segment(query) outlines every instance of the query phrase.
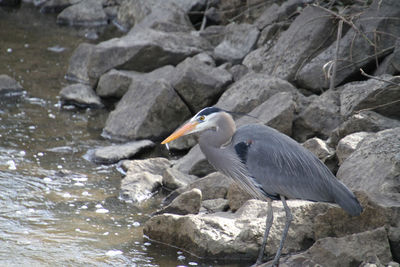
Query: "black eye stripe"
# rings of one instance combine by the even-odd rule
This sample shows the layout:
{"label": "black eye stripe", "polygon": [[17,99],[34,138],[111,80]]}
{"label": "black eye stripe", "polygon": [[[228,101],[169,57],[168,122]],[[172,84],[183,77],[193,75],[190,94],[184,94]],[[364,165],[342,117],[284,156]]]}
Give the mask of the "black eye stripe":
{"label": "black eye stripe", "polygon": [[206,108],[205,108],[197,114],[198,117],[202,116],[206,116],[211,114],[214,113],[221,112],[222,110],[216,107],[208,107]]}

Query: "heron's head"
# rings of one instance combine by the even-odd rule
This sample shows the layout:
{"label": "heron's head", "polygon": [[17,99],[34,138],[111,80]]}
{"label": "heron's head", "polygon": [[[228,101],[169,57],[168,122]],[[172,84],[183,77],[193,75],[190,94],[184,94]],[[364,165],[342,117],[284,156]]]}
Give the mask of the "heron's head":
{"label": "heron's head", "polygon": [[178,138],[182,136],[214,128],[218,128],[217,122],[222,113],[225,113],[225,111],[216,107],[206,107],[200,111],[188,121],[176,130],[168,137],[163,141],[162,140],[161,144],[165,144]]}

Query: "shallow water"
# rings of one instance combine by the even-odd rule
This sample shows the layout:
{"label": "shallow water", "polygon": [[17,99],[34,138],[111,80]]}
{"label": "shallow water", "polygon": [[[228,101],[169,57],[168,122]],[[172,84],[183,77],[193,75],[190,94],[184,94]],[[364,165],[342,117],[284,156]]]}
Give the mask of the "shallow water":
{"label": "shallow water", "polygon": [[6,74],[13,77],[21,83],[25,91],[22,96],[0,97],[0,266],[7,266],[196,266],[224,266],[214,262],[208,263],[179,250],[152,242],[143,237],[142,226],[158,204],[157,199],[138,206],[121,201],[118,196],[121,177],[115,166],[96,165],[84,159],[85,152],[99,146],[109,145],[108,141],[101,138],[101,130],[107,115],[106,110],[95,110],[61,109],[58,101],[58,92],[67,84],[63,77],[66,72],[69,57],[76,46],[83,40],[84,31],[56,26],[54,15],[42,14],[35,8],[24,5],[19,9],[0,9],[0,74]]}

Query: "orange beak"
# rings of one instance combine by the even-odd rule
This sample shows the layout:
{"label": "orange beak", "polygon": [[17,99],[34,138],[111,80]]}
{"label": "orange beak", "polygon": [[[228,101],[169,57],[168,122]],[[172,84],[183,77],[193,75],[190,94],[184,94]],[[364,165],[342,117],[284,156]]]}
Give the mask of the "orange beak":
{"label": "orange beak", "polygon": [[182,136],[189,133],[198,125],[198,122],[188,122],[182,126],[175,131],[168,137],[163,141],[162,140],[161,144],[165,144],[176,139],[177,139]]}

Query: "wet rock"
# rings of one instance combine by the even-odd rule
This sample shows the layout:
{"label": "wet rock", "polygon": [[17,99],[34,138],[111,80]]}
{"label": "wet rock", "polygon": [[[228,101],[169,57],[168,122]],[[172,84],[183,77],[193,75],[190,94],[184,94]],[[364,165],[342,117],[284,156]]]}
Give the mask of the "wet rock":
{"label": "wet rock", "polygon": [[228,189],[227,196],[229,207],[232,212],[236,212],[239,208],[243,206],[246,201],[250,199],[253,199],[253,197],[236,183],[231,183]]}
{"label": "wet rock", "polygon": [[[365,263],[370,261],[371,257],[375,259],[372,263],[380,263],[386,266],[392,259],[386,229],[383,227],[377,229],[338,238],[332,237],[323,238],[314,243],[308,250],[302,253],[281,259],[279,266],[300,266],[309,265],[330,266],[348,266],[352,265],[365,266],[360,264]],[[268,266],[266,264],[261,266]],[[367,246],[364,244],[370,244]]]}
{"label": "wet rock", "polygon": [[249,112],[278,92],[294,92],[297,90],[289,83],[279,78],[272,77],[262,74],[249,73],[243,77],[243,78],[236,82],[225,91],[217,102],[216,106],[224,109],[236,112],[248,113]]}
{"label": "wet rock", "polygon": [[167,206],[161,209],[160,211],[156,212],[156,214],[160,214],[169,213],[181,215],[191,214],[195,214],[199,213],[200,207],[201,207],[202,193],[199,189],[195,188],[188,191],[184,192],[177,197]]}
{"label": "wet rock", "polygon": [[171,190],[174,190],[186,186],[195,179],[195,177],[181,172],[175,168],[169,168],[164,171],[162,181],[162,185],[167,188]]}
{"label": "wet rock", "polygon": [[112,139],[137,139],[160,138],[169,134],[178,127],[180,123],[189,118],[191,114],[186,106],[171,86],[165,80],[157,80],[150,83],[143,83],[136,90],[133,86],[123,97],[119,102],[114,111],[110,113],[103,130],[103,135]]}
{"label": "wet rock", "polygon": [[96,90],[97,94],[102,97],[112,97],[121,98],[128,90],[131,86],[135,88],[134,90],[139,90],[143,83],[150,83],[156,80],[164,79],[168,80],[172,76],[176,69],[172,66],[168,65],[148,73],[144,73],[133,71],[129,71],[117,70],[113,69],[106,73],[101,76]]}
{"label": "wet rock", "polygon": [[1,74],[0,77],[0,95],[2,96],[7,95],[11,95],[18,94],[22,93],[23,89],[23,87],[15,80],[9,76],[4,74]]}
{"label": "wet rock", "polygon": [[162,179],[162,175],[165,170],[170,167],[171,163],[167,159],[163,158],[151,158],[144,160],[137,160],[127,161],[123,162],[122,167],[126,170],[126,174],[121,183],[121,196],[126,200],[136,202],[141,202],[151,197],[153,192],[159,187],[161,186]]}
{"label": "wet rock", "polygon": [[338,91],[333,91],[329,90],[324,93],[317,98],[303,111],[299,115],[296,119],[294,123],[294,131],[296,135],[295,138],[300,141],[303,142],[310,138],[310,137],[317,136],[324,138],[328,138],[328,137],[335,128],[338,127],[341,122],[340,109],[340,104],[339,100],[340,94]]}
{"label": "wet rock", "polygon": [[226,211],[229,207],[228,201],[227,199],[219,198],[217,199],[211,199],[202,201],[202,208],[201,206],[200,212],[212,213]]}
{"label": "wet rock", "polygon": [[293,94],[289,92],[284,92],[280,93],[277,93],[272,96],[262,104],[258,106],[249,113],[250,116],[244,116],[237,120],[236,124],[238,127],[242,125],[254,123],[261,123],[276,129],[281,132],[285,134],[290,136],[292,133],[292,123],[293,125],[295,106],[296,104],[293,99]]}
{"label": "wet rock", "polygon": [[333,146],[334,146],[338,143],[340,139],[352,133],[365,131],[366,132],[377,132],[382,130],[400,127],[400,121],[396,120],[385,117],[375,112],[371,111],[362,111],[353,115],[340,125],[338,129],[335,129],[330,138]]}
{"label": "wet rock", "polygon": [[151,147],[155,145],[152,141],[148,140],[141,140],[139,141],[129,142],[129,143],[98,148],[94,150],[91,159],[95,162],[101,164],[110,164],[115,163],[123,159],[128,159],[132,157],[140,152],[144,149]]}
{"label": "wet rock", "polygon": [[400,127],[377,132],[363,139],[356,150],[343,162],[338,171],[337,177],[347,185],[354,190],[365,191],[371,198],[376,203],[383,206],[395,207],[400,208],[400,194],[398,190],[400,183],[398,177],[400,177],[400,138]]}
{"label": "wet rock", "polygon": [[177,65],[175,75],[172,82],[173,87],[188,105],[192,112],[196,112],[203,108],[211,105],[216,102],[218,98],[232,81],[232,75],[224,69],[216,68],[208,65],[198,60],[191,58],[189,58]]}
{"label": "wet rock", "polygon": [[[370,66],[370,64],[374,64],[376,59],[388,54],[392,51],[397,38],[395,36],[400,36],[400,21],[394,20],[387,20],[387,18],[400,16],[400,2],[395,0],[382,2],[376,0],[363,12],[353,22],[356,28],[350,28],[340,41],[340,48],[337,57],[342,60],[338,61],[335,85],[341,84],[347,79],[355,75],[360,75],[360,68],[365,68]],[[301,69],[297,78],[298,83],[303,87],[317,92],[324,88],[328,88],[329,85],[325,78],[323,71],[323,66],[328,62],[334,59],[336,48],[336,41],[325,50],[313,59]],[[362,34],[358,33],[362,28]]]}
{"label": "wet rock", "polygon": [[85,0],[66,8],[57,16],[57,23],[62,24],[78,26],[98,26],[107,24],[107,16],[104,11],[102,5],[101,1],[93,0]]}
{"label": "wet rock", "polygon": [[252,61],[248,60],[244,60],[244,64],[249,67],[261,65],[262,69],[261,71],[267,74],[276,76],[289,81],[295,80],[297,71],[303,64],[309,60],[311,56],[316,54],[324,48],[330,45],[334,38],[333,34],[335,27],[335,23],[326,11],[312,6],[308,6],[303,10],[286,31],[282,33],[272,48],[258,57],[253,57]]}
{"label": "wet rock", "polygon": [[388,82],[372,79],[365,81],[348,83],[344,85],[340,96],[341,104],[341,116],[348,116],[358,111],[365,109],[373,109],[374,111],[386,116],[400,119],[400,107],[399,103],[392,100],[400,99],[400,79],[394,77],[389,75],[385,75],[379,78]]}
{"label": "wet rock", "polygon": [[90,81],[88,72],[89,66],[91,56],[96,46],[92,44],[85,43],[81,43],[74,51],[74,52],[70,58],[67,72],[66,77],[67,80],[84,84],[90,84],[94,85],[96,81]]}
{"label": "wet rock", "polygon": [[346,136],[340,140],[337,146],[336,151],[337,156],[339,161],[339,165],[341,165],[356,149],[359,143],[365,138],[371,134],[372,133],[364,132],[357,132]]}
{"label": "wet rock", "polygon": [[[400,227],[390,227],[388,233],[389,240],[393,257],[393,258],[395,261],[400,262]],[[397,267],[399,267],[400,266],[399,263],[397,263]],[[396,265],[392,265],[395,266],[396,266]]]}
{"label": "wet rock", "polygon": [[68,0],[48,0],[41,6],[40,11],[42,13],[59,13],[66,8],[72,5],[74,1]]}
{"label": "wet rock", "polygon": [[218,60],[223,62],[227,61],[235,64],[239,64],[248,53],[253,50],[257,42],[260,33],[256,27],[252,25],[248,24],[238,24],[232,23],[227,25],[225,31],[225,36],[223,40],[214,50],[214,54],[217,59]]}
{"label": "wet rock", "polygon": [[82,107],[101,108],[103,105],[100,98],[98,97],[90,86],[82,84],[74,84],[64,87],[60,92],[60,99],[63,105],[74,105],[78,107]]}
{"label": "wet rock", "polygon": [[202,152],[201,151],[199,145],[195,145],[187,154],[178,160],[174,166],[176,168],[182,172],[185,173],[202,177],[214,171],[215,169],[209,163]]}
{"label": "wet rock", "polygon": [[[100,43],[90,49],[90,53],[83,58],[80,58],[75,54],[82,53],[83,48],[78,47],[72,56],[71,60],[73,59],[79,61],[78,63],[69,61],[72,66],[76,65],[85,67],[78,70],[71,67],[68,68],[68,75],[74,77],[74,76],[86,78],[88,83],[95,84],[98,78],[107,71],[114,68],[118,69],[131,70],[142,72],[148,72],[166,65],[175,65],[186,58],[211,49],[210,44],[202,38],[191,35],[187,33],[167,33],[146,28],[144,29],[136,27],[126,35],[120,38],[114,38]],[[77,71],[84,72],[78,74]]]}
{"label": "wet rock", "polygon": [[316,156],[323,162],[332,158],[335,154],[335,153],[334,149],[328,146],[326,142],[316,137],[315,137],[305,141],[302,145],[304,147],[310,151]]}

